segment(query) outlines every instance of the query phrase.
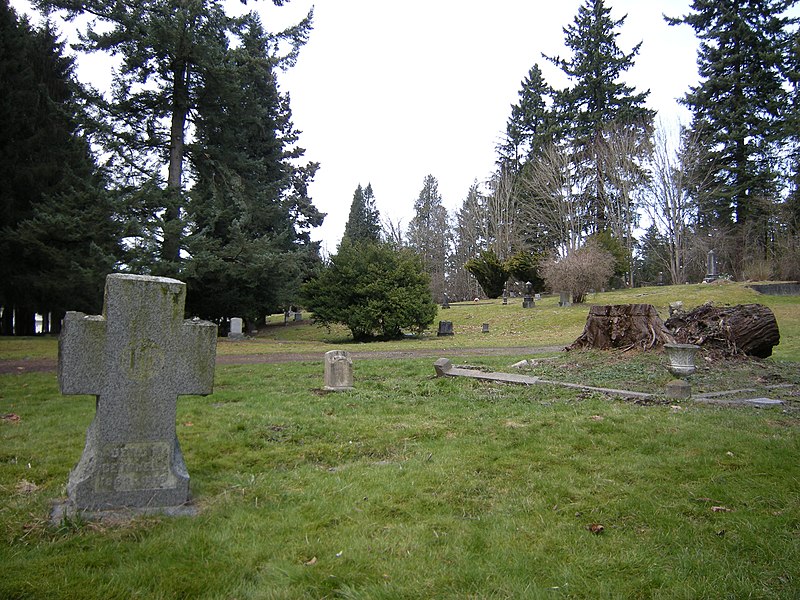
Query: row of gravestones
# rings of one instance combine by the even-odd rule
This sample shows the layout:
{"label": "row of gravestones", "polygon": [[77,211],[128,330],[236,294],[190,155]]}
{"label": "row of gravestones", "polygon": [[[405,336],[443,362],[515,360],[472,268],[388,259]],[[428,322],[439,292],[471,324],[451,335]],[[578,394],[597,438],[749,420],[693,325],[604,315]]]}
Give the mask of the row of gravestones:
{"label": "row of gravestones", "polygon": [[[59,381],[62,394],[89,394],[97,397],[95,416],[87,431],[85,446],[80,460],[69,476],[66,502],[55,507],[53,519],[76,513],[88,516],[117,511],[181,513],[181,506],[189,513],[189,477],[176,434],[177,395],[207,395],[212,392],[215,363],[217,326],[211,322],[183,319],[186,287],[183,282],[167,278],[119,274],[107,276],[102,316],[90,316],[77,312],[67,312],[59,341]],[[347,352],[336,350],[325,353],[325,389],[335,391],[352,389],[352,362]]]}
{"label": "row of gravestones", "polygon": [[[243,319],[239,317],[232,317],[230,320],[230,324],[228,336],[229,339],[241,339],[244,337],[243,328]],[[302,321],[302,312],[298,311],[286,311],[284,314],[284,324],[288,323],[290,319],[290,315],[293,315],[294,322]]]}

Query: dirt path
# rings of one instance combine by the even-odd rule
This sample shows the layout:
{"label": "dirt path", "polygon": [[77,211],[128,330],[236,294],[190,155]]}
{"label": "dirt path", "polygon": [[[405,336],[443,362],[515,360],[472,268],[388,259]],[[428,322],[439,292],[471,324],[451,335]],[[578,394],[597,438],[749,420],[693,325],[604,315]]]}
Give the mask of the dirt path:
{"label": "dirt path", "polygon": [[[535,347],[473,348],[395,350],[397,351],[350,351],[351,357],[356,360],[371,359],[407,359],[445,356],[449,358],[486,355],[501,356],[549,353],[561,351],[563,346],[541,346]],[[269,364],[293,362],[322,361],[325,353],[321,352],[230,355],[218,355],[216,361],[217,365],[248,364]],[[57,368],[57,359],[31,359],[29,360],[0,360],[0,374],[40,372],[55,372]]]}

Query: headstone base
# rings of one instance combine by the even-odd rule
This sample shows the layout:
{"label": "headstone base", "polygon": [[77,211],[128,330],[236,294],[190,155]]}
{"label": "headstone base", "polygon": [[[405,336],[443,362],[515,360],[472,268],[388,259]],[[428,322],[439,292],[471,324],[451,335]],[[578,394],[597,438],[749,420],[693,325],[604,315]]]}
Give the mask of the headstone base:
{"label": "headstone base", "polygon": [[535,306],[534,302],[533,297],[529,296],[524,296],[523,301],[522,307],[525,308],[531,308]]}
{"label": "headstone base", "polygon": [[691,385],[684,380],[676,379],[667,383],[665,387],[665,394],[667,398],[676,399],[686,399],[691,397]]}
{"label": "headstone base", "polygon": [[50,515],[50,522],[54,525],[61,525],[65,520],[72,519],[110,523],[124,523],[141,516],[193,517],[199,515],[199,509],[194,505],[190,503],[178,506],[156,507],[132,507],[103,510],[97,510],[81,509],[77,507],[69,500],[54,502]]}

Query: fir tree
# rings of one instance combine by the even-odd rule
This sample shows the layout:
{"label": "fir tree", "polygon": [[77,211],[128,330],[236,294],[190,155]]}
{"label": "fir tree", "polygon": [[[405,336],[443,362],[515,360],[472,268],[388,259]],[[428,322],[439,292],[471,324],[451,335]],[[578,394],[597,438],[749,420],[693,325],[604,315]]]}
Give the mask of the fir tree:
{"label": "fir tree", "polygon": [[303,156],[303,149],[296,148],[297,134],[292,125],[288,97],[280,93],[275,73],[276,63],[269,54],[270,40],[257,17],[248,14],[240,24],[241,45],[230,50],[210,74],[197,102],[196,139],[191,148],[191,161],[197,180],[187,205],[190,236],[185,243],[190,256],[184,269],[189,285],[186,308],[194,314],[217,320],[239,314],[253,324],[294,301],[299,285],[318,258],[318,245],[309,241],[308,229],[321,223],[323,216],[315,209],[307,195],[307,184],[317,166],[313,163],[298,169],[295,161]]}
{"label": "fir tree", "polygon": [[722,0],[715,2],[695,0],[691,7],[693,12],[679,18],[667,18],[670,25],[689,24],[700,38],[698,64],[701,81],[686,94],[684,102],[693,112],[692,130],[711,151],[711,169],[715,184],[709,192],[697,198],[702,225],[724,229],[733,225],[745,245],[765,251],[769,234],[768,223],[779,183],[775,168],[779,144],[786,134],[784,124],[785,110],[789,103],[785,83],[785,65],[789,52],[789,26],[793,21],[784,15],[797,0]]}
{"label": "fir tree", "polygon": [[[252,15],[242,20],[227,16],[222,1],[190,2],[179,0],[154,0],[150,2],[108,2],[104,0],[36,0],[42,10],[64,10],[68,19],[88,15],[92,17],[82,34],[80,49],[86,52],[104,52],[121,58],[121,67],[114,72],[113,92],[110,99],[97,98],[97,107],[103,123],[97,129],[98,140],[111,154],[117,186],[129,192],[127,196],[134,204],[128,216],[132,227],[128,237],[138,237],[139,247],[158,252],[151,259],[150,270],[159,273],[179,275],[183,238],[186,228],[187,179],[185,175],[187,154],[191,151],[186,134],[197,114],[198,105],[206,87],[215,85],[214,77],[226,72],[225,63],[232,40],[242,41],[241,35]],[[265,58],[287,66],[293,63],[310,30],[311,13],[302,22],[280,34],[268,35]],[[286,47],[289,51],[279,56],[279,49]],[[166,168],[166,179],[162,181],[161,170]],[[285,0],[272,0],[279,7]]]}
{"label": "fir tree", "polygon": [[359,184],[355,190],[343,236],[343,240],[351,243],[366,242],[380,242],[381,231],[380,214],[375,205],[375,199],[371,184],[364,188]]}
{"label": "fir tree", "polygon": [[14,334],[33,335],[35,312],[47,315],[53,312],[53,330],[57,331],[60,317],[66,309],[98,312],[100,308],[105,275],[114,268],[118,255],[118,231],[110,198],[103,191],[103,182],[93,162],[88,143],[81,135],[79,96],[83,94],[73,75],[73,61],[64,55],[64,49],[50,24],[34,30],[25,20],[20,21],[4,0],[0,4],[0,128],[3,132],[0,148],[0,302],[3,307],[3,333],[12,334],[11,315],[16,315]]}
{"label": "fir tree", "polygon": [[505,140],[498,148],[502,164],[511,163],[517,172],[523,163],[530,159],[531,155],[548,141],[552,132],[552,115],[549,108],[553,91],[546,82],[538,64],[534,64],[521,84],[518,103],[511,105],[511,113],[506,126]]}
{"label": "fir tree", "polygon": [[434,298],[440,298],[445,291],[446,281],[446,269],[450,247],[448,215],[438,189],[438,182],[434,176],[428,175],[424,180],[422,189],[414,205],[415,216],[410,221],[407,234],[408,244],[419,256],[426,271],[431,277],[431,288]]}
{"label": "fir tree", "polygon": [[615,200],[609,162],[608,137],[621,129],[638,131],[638,138],[648,139],[655,112],[645,107],[645,101],[650,91],[638,92],[621,80],[622,75],[632,67],[641,47],[641,41],[627,55],[617,45],[618,30],[623,26],[627,17],[614,20],[604,0],[585,0],[572,24],[564,28],[565,44],[572,52],[569,58],[545,57],[556,65],[569,77],[572,86],[556,93],[557,122],[563,123],[563,134],[569,141],[577,160],[581,161],[583,176],[589,184],[585,190],[594,217],[593,230],[603,230],[606,226],[608,208]]}

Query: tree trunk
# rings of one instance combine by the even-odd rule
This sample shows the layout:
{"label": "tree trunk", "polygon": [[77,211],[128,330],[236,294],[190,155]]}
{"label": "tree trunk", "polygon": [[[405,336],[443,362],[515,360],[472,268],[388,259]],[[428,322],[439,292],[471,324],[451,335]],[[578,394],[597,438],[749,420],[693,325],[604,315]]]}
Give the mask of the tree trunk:
{"label": "tree trunk", "polygon": [[15,309],[14,324],[14,335],[19,336],[31,336],[35,335],[35,311],[18,308]]}
{"label": "tree trunk", "polygon": [[61,332],[63,320],[65,316],[66,312],[62,310],[51,312],[51,316],[50,320],[51,324],[50,329],[51,334],[55,335],[59,335]]}
{"label": "tree trunk", "polygon": [[663,346],[664,343],[671,343],[675,341],[652,305],[646,304],[629,304],[627,305],[613,305],[591,306],[583,334],[566,349],[594,348],[601,349],[617,348],[624,349],[638,348],[644,350]]}
{"label": "tree trunk", "polygon": [[188,67],[185,61],[180,61],[173,69],[171,119],[169,157],[167,183],[165,195],[166,203],[164,214],[163,238],[161,251],[162,259],[176,265],[180,259],[181,232],[182,228],[181,218],[182,190],[183,192],[182,174],[185,146],[185,131],[186,121],[189,109]]}
{"label": "tree trunk", "polygon": [[2,317],[0,320],[0,335],[7,336],[13,336],[13,315],[14,311],[12,307],[8,306],[3,306],[3,312]]}
{"label": "tree trunk", "polygon": [[730,307],[715,307],[708,303],[687,312],[679,312],[668,319],[666,325],[674,334],[677,341],[681,343],[689,343],[718,350],[730,355],[743,354],[764,358],[771,356],[773,347],[779,344],[780,338],[778,326],[774,315],[768,307],[758,304],[749,304]]}

